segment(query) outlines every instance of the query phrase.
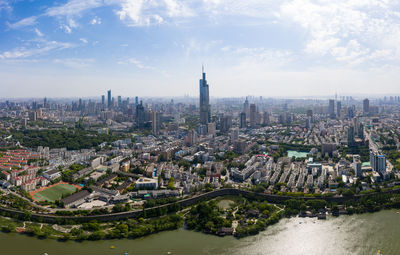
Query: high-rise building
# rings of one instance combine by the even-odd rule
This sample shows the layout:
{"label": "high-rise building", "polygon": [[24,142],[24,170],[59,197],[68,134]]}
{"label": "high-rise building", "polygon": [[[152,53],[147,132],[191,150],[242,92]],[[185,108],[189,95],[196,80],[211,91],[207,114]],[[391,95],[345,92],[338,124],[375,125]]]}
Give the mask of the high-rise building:
{"label": "high-rise building", "polygon": [[332,99],[330,99],[329,102],[328,111],[328,115],[329,113],[330,118],[334,118],[335,116],[335,101]]}
{"label": "high-rise building", "polygon": [[364,139],[364,127],[363,123],[359,123],[358,128],[358,133],[357,131],[358,138],[362,139],[363,141]]}
{"label": "high-rise building", "polygon": [[364,114],[368,114],[369,112],[369,99],[367,98],[363,100],[363,112]]}
{"label": "high-rise building", "polygon": [[207,129],[208,135],[212,135],[215,136],[216,134],[216,124],[213,122],[209,123],[208,124]]}
{"label": "high-rise building", "polygon": [[101,100],[102,107],[103,106],[105,106],[105,95],[102,95]]}
{"label": "high-rise building", "polygon": [[268,125],[270,123],[270,119],[269,114],[266,110],[263,115],[263,125]]}
{"label": "high-rise building", "polygon": [[339,118],[340,118],[341,114],[341,101],[337,101],[336,106],[336,117]]}
{"label": "high-rise building", "polygon": [[370,160],[371,168],[375,171],[379,173],[382,173],[386,172],[386,159],[385,155],[380,155],[379,153],[370,151]]}
{"label": "high-rise building", "polygon": [[112,104],[111,90],[108,90],[107,95],[107,107],[110,108],[111,108]]}
{"label": "high-rise building", "polygon": [[240,128],[245,128],[247,127],[246,118],[246,113],[244,112],[243,111],[240,115]]}
{"label": "high-rise building", "polygon": [[142,128],[144,126],[145,120],[145,111],[141,101],[136,107],[136,125],[138,128]]}
{"label": "high-rise building", "polygon": [[135,98],[135,105],[138,105],[139,104],[139,100],[137,96]]}
{"label": "high-rise building", "polygon": [[122,97],[120,96],[118,96],[117,101],[118,99],[117,103],[119,108],[122,107]]}
{"label": "high-rise building", "polygon": [[249,110],[249,102],[247,96],[246,99],[243,105],[243,112],[247,115],[245,116],[249,116],[250,111]]}
{"label": "high-rise building", "polygon": [[256,106],[255,104],[251,104],[250,107],[250,124],[251,128],[255,128],[256,126]]}
{"label": "high-rise building", "polygon": [[220,131],[223,133],[225,133],[229,131],[229,130],[232,126],[232,116],[228,115],[221,117],[220,122]]}
{"label": "high-rise building", "polygon": [[311,122],[313,122],[313,110],[309,109],[308,111],[307,109],[307,117],[311,118]]}
{"label": "high-rise building", "polygon": [[159,134],[161,127],[161,113],[154,111],[152,113],[152,131],[153,135],[157,136]]}
{"label": "high-rise building", "polygon": [[351,125],[348,129],[348,146],[353,146],[354,144],[354,140],[355,142],[354,138],[355,134],[354,133],[354,127],[352,126]]}
{"label": "high-rise building", "polygon": [[199,82],[200,92],[200,124],[207,125],[211,120],[211,113],[209,99],[209,85],[207,84],[206,77],[206,72],[205,74],[204,69],[203,67],[202,74],[202,80],[201,78]]}
{"label": "high-rise building", "polygon": [[238,141],[239,135],[239,130],[236,126],[236,128],[232,128],[230,134],[231,143],[234,143],[237,139]]}
{"label": "high-rise building", "polygon": [[362,163],[360,159],[360,156],[358,155],[354,155],[353,158],[353,167],[355,174],[357,177],[361,177],[362,175]]}

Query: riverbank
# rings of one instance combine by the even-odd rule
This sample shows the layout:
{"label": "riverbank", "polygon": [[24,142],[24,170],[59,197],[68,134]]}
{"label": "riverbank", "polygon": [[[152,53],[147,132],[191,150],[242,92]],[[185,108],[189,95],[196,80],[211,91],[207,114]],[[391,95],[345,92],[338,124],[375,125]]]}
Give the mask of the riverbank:
{"label": "riverbank", "polygon": [[[127,252],[131,254],[166,254],[170,252],[174,255],[182,255],[186,254],[197,255],[217,254],[222,255],[248,255],[271,254],[277,255],[296,254],[302,255],[315,254],[333,255],[340,254],[368,254],[375,255],[379,248],[386,255],[396,255],[400,249],[400,244],[398,240],[400,233],[399,223],[400,217],[396,210],[385,210],[380,212],[357,215],[334,217],[328,216],[326,221],[319,221],[314,218],[302,218],[298,217],[286,218],[257,235],[239,239],[228,237],[221,238],[213,235],[205,235],[201,233],[182,229],[164,232],[145,237],[132,240],[128,239],[106,240],[93,242],[87,241],[79,242],[71,241],[63,242],[47,239],[43,240],[13,233],[9,234],[0,233],[0,245],[4,254],[35,254],[42,255],[45,251],[50,255],[67,255],[74,254],[97,255],[121,255]],[[110,249],[111,245],[115,245],[115,249]]]}

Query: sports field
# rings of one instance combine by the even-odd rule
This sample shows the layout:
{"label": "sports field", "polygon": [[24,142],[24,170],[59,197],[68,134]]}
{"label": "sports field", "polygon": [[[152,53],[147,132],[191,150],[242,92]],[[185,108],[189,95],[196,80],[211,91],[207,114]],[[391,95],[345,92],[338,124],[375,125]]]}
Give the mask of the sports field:
{"label": "sports field", "polygon": [[32,192],[31,195],[34,200],[39,201],[46,201],[53,202],[62,198],[63,195],[68,195],[74,193],[77,189],[77,187],[73,185],[66,183],[58,183],[53,185],[42,190]]}

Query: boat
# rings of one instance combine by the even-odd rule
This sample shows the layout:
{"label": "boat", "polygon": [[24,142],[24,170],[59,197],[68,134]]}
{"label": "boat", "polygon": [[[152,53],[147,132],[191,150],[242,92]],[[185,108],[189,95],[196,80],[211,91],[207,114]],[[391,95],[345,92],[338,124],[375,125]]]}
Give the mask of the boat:
{"label": "boat", "polygon": [[116,246],[112,245],[111,244],[110,249],[114,249],[115,247]]}

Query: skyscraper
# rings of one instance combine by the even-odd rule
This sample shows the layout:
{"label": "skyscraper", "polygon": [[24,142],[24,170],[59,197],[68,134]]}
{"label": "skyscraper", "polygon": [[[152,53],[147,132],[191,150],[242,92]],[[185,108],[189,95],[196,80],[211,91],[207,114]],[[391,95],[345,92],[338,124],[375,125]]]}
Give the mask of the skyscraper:
{"label": "skyscraper", "polygon": [[136,107],[136,126],[139,128],[143,128],[145,120],[145,111],[141,101]]}
{"label": "skyscraper", "polygon": [[348,135],[347,133],[348,137],[347,138],[348,142],[348,146],[350,147],[354,145],[354,138],[355,136],[354,131],[355,131],[353,126],[350,126],[348,129]]}
{"label": "skyscraper", "polygon": [[339,118],[340,118],[341,112],[341,101],[337,101],[336,106],[337,107],[336,111],[337,109],[336,113],[336,117]]}
{"label": "skyscraper", "polygon": [[386,170],[386,159],[385,155],[382,155],[377,152],[372,152],[371,150],[370,155],[370,160],[371,168],[375,171],[380,173],[384,173]]}
{"label": "skyscraper", "polygon": [[118,96],[117,100],[118,100],[117,102],[119,109],[122,105],[122,97],[120,96]]}
{"label": "skyscraper", "polygon": [[329,113],[330,118],[334,118],[335,116],[335,101],[332,99],[330,99],[329,102],[328,111],[328,115]]}
{"label": "skyscraper", "polygon": [[364,114],[368,114],[369,112],[369,99],[367,98],[363,100],[363,112]]}
{"label": "skyscraper", "polygon": [[255,104],[251,104],[250,107],[250,124],[251,128],[255,128],[256,126],[256,114],[257,116],[256,112],[257,114],[256,110],[256,106]]}
{"label": "skyscraper", "polygon": [[107,93],[107,107],[110,108],[111,108],[112,104],[111,90],[108,90]]}
{"label": "skyscraper", "polygon": [[152,132],[154,136],[157,136],[159,134],[161,127],[161,113],[154,111],[152,113]]}
{"label": "skyscraper", "polygon": [[105,95],[102,95],[101,98],[102,105],[104,108],[105,104]]}
{"label": "skyscraper", "polygon": [[249,102],[247,96],[246,99],[243,105],[243,112],[247,115],[245,116],[249,116]]}
{"label": "skyscraper", "polygon": [[209,86],[207,83],[206,79],[206,75],[204,71],[204,68],[202,68],[202,80],[201,78],[199,82],[200,92],[200,123],[204,125],[207,125],[211,120],[211,113],[209,101]]}
{"label": "skyscraper", "polygon": [[247,127],[246,120],[246,113],[244,112],[243,111],[240,115],[240,128],[245,128]]}

